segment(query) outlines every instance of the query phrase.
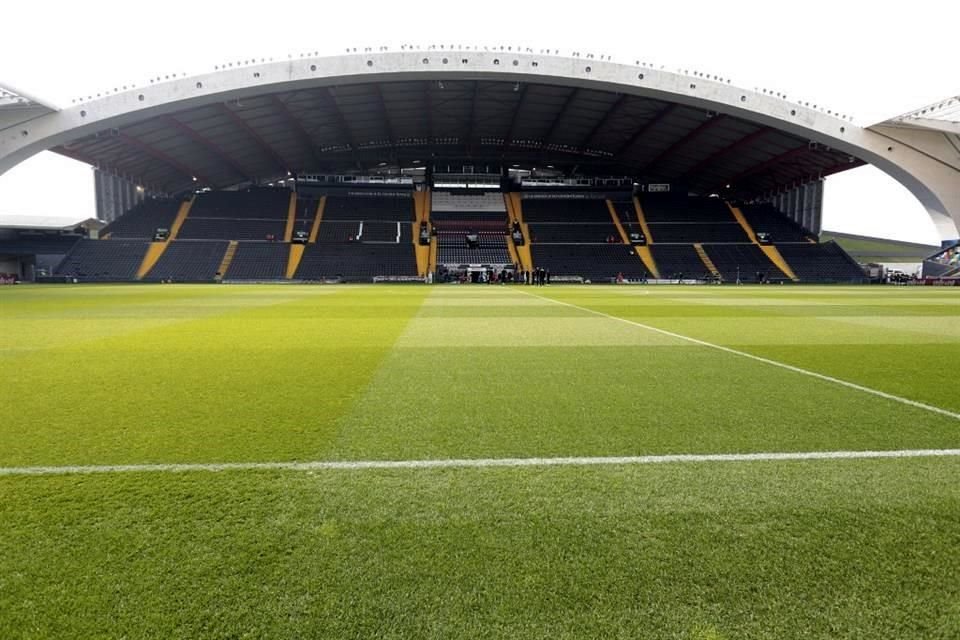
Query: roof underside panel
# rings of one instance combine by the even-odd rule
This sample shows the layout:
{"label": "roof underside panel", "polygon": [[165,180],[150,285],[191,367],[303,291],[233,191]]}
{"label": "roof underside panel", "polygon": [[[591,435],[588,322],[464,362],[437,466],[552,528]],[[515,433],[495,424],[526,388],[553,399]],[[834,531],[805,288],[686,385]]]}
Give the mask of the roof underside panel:
{"label": "roof underside panel", "polygon": [[353,172],[381,164],[472,162],[496,165],[527,164],[600,175],[629,175],[641,180],[668,181],[687,185],[695,193],[709,193],[728,188],[731,195],[749,196],[857,166],[863,162],[801,138],[736,117],[648,98],[567,86],[463,79],[403,81],[306,88],[199,106],[86,136],[54,150],[134,179],[156,190],[174,192],[205,186],[220,188],[251,181],[268,181],[296,172]]}

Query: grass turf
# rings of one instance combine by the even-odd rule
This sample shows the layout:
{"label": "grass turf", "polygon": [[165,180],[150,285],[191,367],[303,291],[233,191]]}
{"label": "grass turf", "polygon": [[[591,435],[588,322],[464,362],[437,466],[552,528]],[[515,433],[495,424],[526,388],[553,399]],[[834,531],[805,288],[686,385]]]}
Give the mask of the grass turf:
{"label": "grass turf", "polygon": [[[763,638],[808,637],[955,637],[960,630],[960,584],[950,552],[960,541],[960,469],[955,459],[689,465],[668,467],[324,472],[251,472],[0,478],[0,637],[356,637],[383,636]],[[960,295],[942,290],[857,288],[559,287],[538,290],[485,287],[85,286],[0,289],[0,465],[595,455],[959,447],[959,421],[597,316],[591,309],[832,375],[956,411],[960,406],[949,386],[960,351]]]}

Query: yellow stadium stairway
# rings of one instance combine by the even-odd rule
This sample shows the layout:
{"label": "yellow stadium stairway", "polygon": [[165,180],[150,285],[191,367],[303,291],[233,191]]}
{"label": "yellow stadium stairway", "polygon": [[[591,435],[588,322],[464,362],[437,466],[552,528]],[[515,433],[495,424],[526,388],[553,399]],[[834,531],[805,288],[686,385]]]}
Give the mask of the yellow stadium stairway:
{"label": "yellow stadium stairway", "polygon": [[[168,239],[162,242],[151,242],[151,243],[136,274],[136,280],[142,280],[156,264],[165,251],[168,246],[170,241],[174,240],[188,214],[193,202],[193,198],[180,204],[177,215],[169,232]],[[108,234],[102,239],[107,239],[110,234]]]}
{"label": "yellow stadium stairway", "polygon": [[650,249],[648,245],[653,243],[653,239],[646,221],[644,212],[638,198],[634,197],[633,202],[638,221],[646,240],[646,245],[634,247],[637,253],[645,265],[647,269],[656,279],[660,279],[660,273]]}
{"label": "yellow stadium stairway", "polygon": [[430,245],[421,245],[419,239],[421,223],[426,221],[429,230],[431,200],[429,189],[413,193],[415,208],[415,224],[413,230],[412,237],[418,270],[418,274],[422,277],[425,277],[429,271],[435,271],[435,263],[432,268],[430,257],[431,249]]}
{"label": "yellow stadium stairway", "polygon": [[[634,248],[637,256],[643,263],[646,270],[655,278],[659,277],[656,271],[651,252],[648,247],[639,245]],[[612,201],[608,199],[606,201],[609,213],[618,232],[623,244],[631,244],[628,236],[620,220],[615,207]]]}
{"label": "yellow stadium stairway", "polygon": [[714,264],[703,248],[702,244],[695,242],[694,247],[701,260],[705,266],[714,277],[720,277],[719,272]]}
{"label": "yellow stadium stairway", "polygon": [[735,207],[728,202],[727,205],[732,214],[743,229],[752,243],[757,244],[757,239],[754,231],[742,212],[738,207]]}
{"label": "yellow stadium stairway", "polygon": [[323,214],[326,202],[326,195],[322,196],[318,202],[316,213],[309,237],[308,242],[311,244],[316,243]]}
{"label": "yellow stadium stairway", "polygon": [[305,245],[300,243],[295,244],[291,244],[285,275],[286,279],[293,279],[305,250]]}
{"label": "yellow stadium stairway", "polygon": [[436,272],[437,264],[438,238],[436,235],[432,235],[429,249],[428,267],[430,272]]}
{"label": "yellow stadium stairway", "polygon": [[620,221],[615,208],[611,200],[607,199],[606,202],[611,218],[621,238],[623,244],[630,244],[628,236]]}
{"label": "yellow stadium stairway", "polygon": [[232,239],[229,244],[223,258],[217,271],[218,274],[215,279],[219,281],[224,278],[235,254],[238,242]]}
{"label": "yellow stadium stairway", "polygon": [[520,265],[521,263],[516,246],[513,239],[512,234],[507,234],[506,237],[507,246],[510,257],[511,262],[516,265]]}
{"label": "yellow stadium stairway", "polygon": [[284,242],[291,243],[295,223],[297,207],[297,193],[292,191],[289,200],[287,221],[284,234]]}
{"label": "yellow stadium stairway", "polygon": [[[534,267],[530,247],[531,238],[528,225],[524,222],[520,194],[515,192],[504,193],[505,202],[512,227],[512,222],[518,222],[524,239],[524,244],[519,246],[514,246],[521,269],[528,272],[532,271]],[[513,244],[511,238],[510,243]]]}
{"label": "yellow stadium stairway", "polygon": [[774,245],[758,245],[762,251],[766,254],[770,261],[788,277],[795,282],[800,280],[799,279]]}
{"label": "yellow stadium stairway", "polygon": [[775,246],[771,245],[761,244],[757,240],[755,232],[739,208],[727,203],[727,205],[733,215],[750,239],[752,243],[760,247],[771,262],[786,276],[794,281],[800,280]]}
{"label": "yellow stadium stairway", "polygon": [[651,244],[655,241],[651,233],[646,220],[644,212],[638,197],[634,196],[633,200],[635,211],[640,225],[648,244]]}
{"label": "yellow stadium stairway", "polygon": [[185,220],[188,216],[193,203],[195,201],[195,197],[187,201],[185,201],[181,204],[177,215],[169,232],[168,238],[168,242],[176,239],[177,236]]}
{"label": "yellow stadium stairway", "polygon": [[168,242],[152,242],[149,247],[137,272],[136,277],[137,280],[142,280],[147,274],[152,269],[163,254],[168,246]]}

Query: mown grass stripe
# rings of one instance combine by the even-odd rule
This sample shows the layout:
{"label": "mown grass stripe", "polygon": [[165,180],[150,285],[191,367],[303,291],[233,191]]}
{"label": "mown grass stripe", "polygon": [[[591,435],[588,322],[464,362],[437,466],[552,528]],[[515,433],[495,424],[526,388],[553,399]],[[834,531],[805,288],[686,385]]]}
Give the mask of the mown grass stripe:
{"label": "mown grass stripe", "polygon": [[279,470],[294,471],[422,469],[512,467],[589,466],[669,464],[684,463],[717,463],[854,459],[960,457],[960,449],[911,449],[913,450],[777,452],[719,454],[682,454],[594,457],[558,457],[454,459],[325,461],[155,464],[46,466],[20,467],[0,467],[0,476],[39,476],[118,473],[201,472]]}
{"label": "mown grass stripe", "polygon": [[524,291],[521,293],[609,319],[625,323],[653,332],[698,345],[784,369],[796,373],[842,386],[889,400],[959,420],[960,414],[946,409],[868,387],[852,382],[735,349],[655,327],[578,305]]}

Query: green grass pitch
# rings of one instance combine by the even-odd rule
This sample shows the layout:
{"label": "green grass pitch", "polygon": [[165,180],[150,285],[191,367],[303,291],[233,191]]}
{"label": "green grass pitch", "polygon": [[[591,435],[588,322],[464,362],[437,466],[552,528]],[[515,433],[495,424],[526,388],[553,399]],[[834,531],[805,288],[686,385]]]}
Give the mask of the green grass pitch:
{"label": "green grass pitch", "polygon": [[250,286],[90,286],[2,287],[0,304],[0,639],[47,638],[936,638],[960,638],[960,461],[959,457],[408,469],[244,470],[33,475],[2,473],[13,468],[132,464],[400,460],[933,449],[960,449],[960,419],[617,320],[629,320],[960,414],[960,291],[929,288],[754,287]]}

